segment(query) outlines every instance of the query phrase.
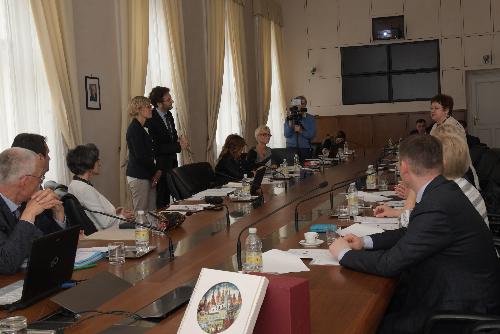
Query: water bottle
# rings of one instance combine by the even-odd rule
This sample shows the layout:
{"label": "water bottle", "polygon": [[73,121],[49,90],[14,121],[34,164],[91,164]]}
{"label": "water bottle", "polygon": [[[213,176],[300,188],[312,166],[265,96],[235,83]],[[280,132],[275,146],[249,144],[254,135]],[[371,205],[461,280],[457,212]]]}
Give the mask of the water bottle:
{"label": "water bottle", "polygon": [[366,172],[367,176],[366,181],[366,189],[371,190],[372,190],[376,189],[377,185],[375,170],[374,171],[373,165],[368,165],[368,168]]}
{"label": "water bottle", "polygon": [[246,174],[245,173],[242,181],[242,185],[241,194],[243,198],[249,198],[251,195],[251,186]]}
{"label": "water bottle", "polygon": [[286,177],[288,177],[288,166],[286,158],[284,159],[283,160],[283,161],[281,165],[281,173]]}
{"label": "water bottle", "polygon": [[[142,226],[136,225],[135,230],[135,244],[137,253],[143,252],[147,252],[149,245],[149,229]],[[149,226],[149,222],[143,210],[137,212],[137,216],[136,220],[138,224],[143,224],[141,225]]]}
{"label": "water bottle", "polygon": [[348,189],[348,202],[349,212],[350,216],[357,216],[359,211],[358,208],[358,200],[357,189],[355,183],[351,183]]}
{"label": "water bottle", "polygon": [[249,234],[246,240],[245,245],[245,250],[246,256],[244,268],[244,272],[262,272],[262,242],[256,233],[258,229],[254,228],[249,228]]}
{"label": "water bottle", "polygon": [[345,155],[349,154],[349,150],[347,141],[345,141],[344,144],[344,153]]}
{"label": "water bottle", "polygon": [[298,154],[295,154],[294,157],[294,174],[300,174],[301,169],[300,160]]}

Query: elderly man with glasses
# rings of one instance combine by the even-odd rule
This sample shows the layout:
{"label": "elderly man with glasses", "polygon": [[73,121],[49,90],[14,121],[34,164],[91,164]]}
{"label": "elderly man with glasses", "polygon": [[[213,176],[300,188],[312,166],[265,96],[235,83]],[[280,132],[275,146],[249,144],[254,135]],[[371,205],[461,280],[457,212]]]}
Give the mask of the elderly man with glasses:
{"label": "elderly man with glasses", "polygon": [[[46,225],[50,224],[55,225],[57,221],[64,222],[64,210],[61,202],[51,189],[41,190],[40,185],[44,178],[45,170],[44,160],[39,159],[37,154],[29,150],[17,147],[8,149],[0,153],[0,274],[14,274],[29,255],[33,240],[45,234],[35,225]],[[41,220],[51,220],[46,222]]]}

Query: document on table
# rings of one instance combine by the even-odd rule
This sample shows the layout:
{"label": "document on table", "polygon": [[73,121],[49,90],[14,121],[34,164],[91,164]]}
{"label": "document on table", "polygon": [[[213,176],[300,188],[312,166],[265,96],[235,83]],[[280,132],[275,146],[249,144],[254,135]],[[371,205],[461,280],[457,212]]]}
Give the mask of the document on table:
{"label": "document on table", "polygon": [[277,273],[281,274],[285,273],[294,272],[311,271],[302,261],[298,256],[285,251],[280,250],[276,249],[272,249],[262,254],[263,262],[263,272],[272,273]]}
{"label": "document on table", "polygon": [[193,195],[190,199],[191,200],[201,200],[208,196],[222,196],[222,197],[226,196],[230,193],[234,192],[237,189],[235,188],[223,187],[225,188],[221,188],[207,189],[198,193]]}
{"label": "document on table", "polygon": [[399,218],[380,218],[374,217],[356,216],[354,219],[355,222],[360,223],[364,225],[369,225],[374,226],[380,228],[384,230],[391,230],[398,229],[400,226]]}
{"label": "document on table", "polygon": [[358,191],[358,197],[363,198],[364,201],[369,202],[377,202],[386,201],[390,200],[390,198],[374,193],[365,192],[361,191]]}
{"label": "document on table", "polygon": [[243,186],[242,182],[228,182],[225,186],[229,188],[242,188]]}
{"label": "document on table", "polygon": [[403,208],[405,203],[404,199],[399,201],[390,201],[383,203],[386,205],[391,206],[389,207],[399,208]]}
{"label": "document on table", "polygon": [[207,204],[201,203],[203,204],[198,204],[178,205],[171,205],[166,209],[164,210],[169,211],[183,211],[196,212],[204,210],[206,208],[215,206],[212,204]]}
{"label": "document on table", "polygon": [[371,194],[378,195],[386,197],[397,196],[396,192],[394,191],[378,191],[374,192],[370,192]]}
{"label": "document on table", "polygon": [[290,249],[287,251],[298,256],[301,258],[308,258],[312,259],[309,265],[339,265],[339,263],[331,254],[328,249]]}
{"label": "document on table", "polygon": [[374,226],[373,224],[364,224],[356,223],[352,225],[339,231],[338,234],[344,236],[350,233],[360,237],[385,232],[382,228]]}

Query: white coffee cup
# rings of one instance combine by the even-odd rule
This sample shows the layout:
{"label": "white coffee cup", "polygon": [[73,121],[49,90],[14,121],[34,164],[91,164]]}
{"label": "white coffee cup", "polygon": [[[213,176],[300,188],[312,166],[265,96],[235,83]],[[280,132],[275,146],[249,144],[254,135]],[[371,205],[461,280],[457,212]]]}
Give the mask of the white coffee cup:
{"label": "white coffee cup", "polygon": [[315,243],[318,237],[318,233],[314,232],[305,232],[304,235],[306,243],[311,244]]}

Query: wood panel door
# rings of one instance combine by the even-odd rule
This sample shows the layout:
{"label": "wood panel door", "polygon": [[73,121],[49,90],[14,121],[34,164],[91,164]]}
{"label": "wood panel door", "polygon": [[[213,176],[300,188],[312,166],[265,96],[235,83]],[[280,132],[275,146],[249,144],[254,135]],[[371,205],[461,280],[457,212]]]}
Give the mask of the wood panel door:
{"label": "wood panel door", "polygon": [[339,130],[345,131],[348,142],[353,144],[352,147],[373,147],[372,139],[373,137],[373,129],[371,115],[356,115],[352,116],[339,116]]}

